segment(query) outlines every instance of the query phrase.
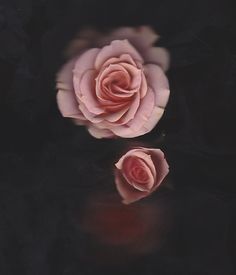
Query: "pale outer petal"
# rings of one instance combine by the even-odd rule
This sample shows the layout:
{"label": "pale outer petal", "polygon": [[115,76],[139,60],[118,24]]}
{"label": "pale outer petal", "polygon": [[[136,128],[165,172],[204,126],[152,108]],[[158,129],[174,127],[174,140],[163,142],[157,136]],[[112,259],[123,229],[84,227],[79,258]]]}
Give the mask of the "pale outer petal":
{"label": "pale outer petal", "polygon": [[85,119],[79,109],[78,104],[72,91],[69,91],[59,90],[57,94],[57,101],[59,109],[61,113],[64,117],[68,117],[75,118],[80,120],[84,120]]}
{"label": "pale outer petal", "polygon": [[170,62],[170,58],[169,53],[165,48],[157,47],[152,47],[143,52],[142,55],[146,64],[150,63],[159,65],[164,71],[167,71],[169,67]]}
{"label": "pale outer petal", "polygon": [[79,108],[81,112],[88,121],[92,123],[101,123],[103,120],[104,119],[91,113],[82,102],[79,104]]}
{"label": "pale outer petal", "polygon": [[163,115],[164,111],[165,110],[159,107],[154,107],[154,108],[150,117],[148,121],[146,121],[146,122],[139,131],[140,135],[143,135],[151,131],[156,125]]}
{"label": "pale outer petal", "polygon": [[123,27],[111,32],[111,34],[107,37],[103,39],[102,44],[107,43],[115,39],[121,40],[126,39],[128,39],[132,45],[133,45],[139,50],[141,54],[144,49],[149,47],[156,42],[159,36],[157,35],[153,29],[148,26],[142,26],[137,28],[129,27]]}
{"label": "pale outer petal", "polygon": [[84,49],[89,48],[91,42],[87,39],[83,38],[75,38],[75,39],[71,41],[67,48],[65,52],[66,57],[71,58],[76,55],[77,55],[83,51]]}
{"label": "pale outer petal", "polygon": [[75,125],[84,126],[86,126],[88,123],[87,119],[81,114],[82,119],[80,118],[73,118],[72,121],[73,121]]}
{"label": "pale outer petal", "polygon": [[80,79],[84,73],[88,70],[94,69],[95,61],[96,58],[100,50],[101,49],[95,48],[93,48],[86,51],[78,58],[77,59],[74,67],[73,76],[74,74],[73,81],[76,92],[79,87]]}
{"label": "pale outer petal", "polygon": [[144,66],[145,73],[147,80],[149,86],[151,87],[155,94],[155,105],[162,108],[165,108],[168,102],[169,96],[170,93],[168,80],[163,71],[158,65],[150,64],[148,64]]}
{"label": "pale outer petal", "polygon": [[119,57],[124,54],[130,54],[133,59],[138,61],[143,62],[143,60],[141,56],[134,47],[130,44],[128,40],[115,40],[111,42],[111,44],[106,46],[101,49],[97,56],[95,63],[95,67],[98,71],[100,69],[107,60],[113,57]]}
{"label": "pale outer petal", "polygon": [[58,73],[56,79],[57,84],[57,88],[58,90],[62,90],[73,91],[73,71],[77,58],[74,58],[72,59],[64,65]]}
{"label": "pale outer petal", "polygon": [[144,39],[146,40],[149,45],[153,44],[154,43],[159,39],[159,35],[154,31],[154,29],[149,26],[142,26],[139,28],[140,34],[143,38]]}
{"label": "pale outer petal", "polygon": [[90,125],[88,128],[88,132],[94,137],[99,139],[104,138],[113,138],[114,136],[114,134],[110,131],[106,129],[101,129],[97,128],[93,125]]}
{"label": "pale outer petal", "polygon": [[64,117],[74,118],[76,122],[76,124],[80,124],[83,125],[86,120],[86,119],[83,115],[79,109],[78,103],[75,96],[74,92],[73,81],[73,71],[76,61],[78,57],[75,57],[65,64],[62,68],[57,75],[57,90],[58,88],[57,99],[58,107],[60,111]]}

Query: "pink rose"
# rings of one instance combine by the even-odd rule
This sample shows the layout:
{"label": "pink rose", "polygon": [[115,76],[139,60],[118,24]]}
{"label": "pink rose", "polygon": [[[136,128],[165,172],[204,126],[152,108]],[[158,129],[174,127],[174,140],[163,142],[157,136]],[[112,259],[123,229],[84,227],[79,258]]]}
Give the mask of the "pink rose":
{"label": "pink rose", "polygon": [[148,27],[141,27],[139,28],[121,28],[112,32],[106,37],[96,33],[96,47],[88,49],[82,52],[83,45],[89,47],[91,43],[95,43],[92,39],[93,32],[88,33],[87,36],[83,32],[83,37],[76,42],[72,46],[74,52],[78,51],[78,55],[71,59],[62,69],[59,73],[57,79],[57,90],[58,88],[57,100],[59,108],[63,116],[73,118],[76,124],[82,125],[86,125],[90,134],[97,138],[109,138],[117,136],[125,138],[131,138],[146,134],[153,129],[162,116],[169,97],[169,88],[168,81],[164,73],[168,66],[169,60],[167,51],[164,48],[152,47],[158,36]]}
{"label": "pink rose", "polygon": [[159,149],[154,149],[144,148],[140,147],[142,148],[133,149],[129,151],[124,155],[120,159],[116,164],[115,179],[116,186],[119,193],[123,199],[123,203],[128,204],[150,195],[154,191],[155,191],[169,172],[169,167],[165,159],[163,152]]}

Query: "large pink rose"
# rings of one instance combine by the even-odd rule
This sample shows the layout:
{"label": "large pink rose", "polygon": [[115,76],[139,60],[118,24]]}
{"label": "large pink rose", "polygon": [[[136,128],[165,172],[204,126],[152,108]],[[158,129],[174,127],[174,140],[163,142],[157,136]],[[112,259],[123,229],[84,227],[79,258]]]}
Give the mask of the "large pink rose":
{"label": "large pink rose", "polygon": [[133,149],[129,151],[124,155],[120,159],[116,164],[115,179],[116,186],[119,193],[123,199],[123,203],[128,204],[141,199],[149,195],[155,191],[169,172],[169,167],[166,161],[163,153],[160,149],[156,149],[146,148],[140,147],[142,148]]}
{"label": "large pink rose", "polygon": [[[146,134],[153,129],[162,116],[169,97],[169,88],[168,81],[164,72],[168,67],[169,60],[167,51],[164,48],[152,47],[158,36],[148,27],[142,27],[138,28],[121,28],[105,36],[96,33],[96,42],[91,39],[93,32],[87,34],[83,32],[84,38],[79,40],[72,45],[74,55],[77,50],[78,55],[72,58],[62,69],[59,73],[57,79],[57,100],[59,108],[63,116],[73,118],[76,124],[87,126],[89,132],[96,138],[108,138],[117,136],[125,138],[131,138]],[[82,51],[83,46],[90,47],[93,42],[98,46]]]}

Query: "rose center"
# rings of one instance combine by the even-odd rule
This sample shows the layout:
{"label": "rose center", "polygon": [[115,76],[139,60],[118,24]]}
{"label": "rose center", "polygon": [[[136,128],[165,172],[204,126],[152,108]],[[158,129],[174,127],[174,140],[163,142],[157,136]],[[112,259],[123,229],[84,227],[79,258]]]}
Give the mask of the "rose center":
{"label": "rose center", "polygon": [[124,92],[125,90],[129,88],[130,82],[130,76],[126,73],[122,71],[116,71],[107,75],[107,76],[103,81],[102,86],[105,91],[108,91],[115,94]]}
{"label": "rose center", "polygon": [[139,158],[135,157],[128,157],[124,162],[124,170],[125,176],[129,181],[129,182],[141,184],[146,184],[148,183],[150,178],[148,173],[147,170],[148,169],[149,169],[143,160]]}
{"label": "rose center", "polygon": [[147,172],[142,168],[144,167],[136,166],[131,169],[130,174],[134,180],[135,180],[141,183],[144,183],[148,181],[148,176]]}

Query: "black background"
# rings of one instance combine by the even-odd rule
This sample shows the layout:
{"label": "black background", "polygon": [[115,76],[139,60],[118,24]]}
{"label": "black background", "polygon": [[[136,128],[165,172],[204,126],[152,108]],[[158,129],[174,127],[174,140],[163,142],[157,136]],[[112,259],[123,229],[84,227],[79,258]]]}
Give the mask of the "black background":
{"label": "black background", "polygon": [[[143,1],[121,0],[117,1],[73,0],[17,0],[0,1],[0,275],[100,274],[138,274],[183,275],[187,274],[212,275],[236,275],[236,179],[235,175],[236,155],[236,36],[235,11],[232,1],[201,0],[195,1],[147,0]],[[144,24],[151,25],[161,34],[160,44],[168,49],[171,55],[171,65],[168,75],[171,91],[171,97],[163,119],[151,133],[134,140],[97,140],[91,137],[83,127],[77,127],[60,115],[56,104],[55,75],[65,60],[62,54],[68,43],[81,28],[88,25],[101,29],[126,25],[135,26]],[[115,160],[128,148],[137,143],[155,147],[163,131],[166,137],[160,144],[170,165],[169,188],[165,187],[151,197],[136,204],[145,207],[151,203],[163,213],[158,223],[161,228],[153,236],[160,234],[165,241],[150,251],[138,256],[130,252],[124,261],[121,254],[127,249],[100,244],[99,237],[94,239],[83,228],[81,221],[88,203],[98,194],[112,194],[119,199],[114,186],[112,166]],[[100,259],[95,249],[106,256]],[[155,211],[152,217],[156,220]]]}

